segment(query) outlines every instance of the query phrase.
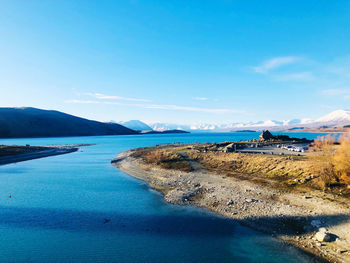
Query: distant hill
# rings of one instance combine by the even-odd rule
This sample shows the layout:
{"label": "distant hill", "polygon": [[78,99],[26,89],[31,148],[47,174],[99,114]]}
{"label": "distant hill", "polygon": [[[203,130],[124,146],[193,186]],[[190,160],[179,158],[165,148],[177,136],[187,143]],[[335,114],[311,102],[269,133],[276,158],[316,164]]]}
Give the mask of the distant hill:
{"label": "distant hill", "polygon": [[254,130],[236,130],[233,132],[257,132]]}
{"label": "distant hill", "polygon": [[139,120],[129,120],[131,121],[124,122],[120,122],[120,124],[128,128],[138,131],[152,131],[152,128],[145,123]]}
{"label": "distant hill", "polygon": [[172,134],[191,133],[186,131],[175,129],[174,130],[170,130],[158,131],[143,131],[142,134]]}
{"label": "distant hill", "polygon": [[114,135],[138,134],[137,132],[118,124],[110,123],[103,123],[82,118],[56,111],[50,110],[44,110],[33,108],[0,108],[0,138],[31,137],[51,137],[74,136]]}
{"label": "distant hill", "polygon": [[306,128],[304,127],[294,127],[287,130],[291,131],[296,130],[301,130]]}

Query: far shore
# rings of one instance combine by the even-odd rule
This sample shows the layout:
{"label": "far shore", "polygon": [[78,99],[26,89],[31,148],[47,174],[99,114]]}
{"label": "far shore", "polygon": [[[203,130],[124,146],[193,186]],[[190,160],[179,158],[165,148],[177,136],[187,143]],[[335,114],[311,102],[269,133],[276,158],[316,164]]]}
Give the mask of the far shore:
{"label": "far shore", "polygon": [[[0,159],[0,165],[2,165],[20,162],[30,160],[53,156],[65,154],[75,152],[80,148],[74,147],[37,147],[36,146],[34,150],[26,151],[25,148],[33,147],[31,146],[7,146],[9,147],[13,147],[13,148],[17,147],[15,154],[14,155],[13,151],[8,154],[2,152]],[[0,151],[1,153],[1,149],[0,147]]]}
{"label": "far shore", "polygon": [[[190,171],[178,169],[169,169],[145,162],[134,154],[150,149],[148,148],[139,148],[120,153],[111,163],[116,167],[134,177],[149,183],[151,187],[163,193],[165,201],[179,205],[191,205],[201,207],[221,215],[235,220],[242,224],[271,235],[299,248],[308,254],[312,254],[317,262],[350,262],[350,256],[350,209],[348,199],[318,190],[311,191],[301,188],[297,191],[292,191],[276,187],[267,180],[263,182],[251,181],[252,176],[221,174],[206,170],[201,164],[193,160],[189,160],[191,167]],[[320,227],[326,227],[335,238],[330,242],[321,242],[315,239],[315,234]],[[238,153],[219,153],[224,157]],[[259,155],[249,155],[252,159]]]}
{"label": "far shore", "polygon": [[335,133],[344,133],[349,132],[350,128],[338,127],[340,128],[326,128],[308,129],[295,129],[282,131],[280,132],[290,133],[294,133],[292,132],[299,133]]}

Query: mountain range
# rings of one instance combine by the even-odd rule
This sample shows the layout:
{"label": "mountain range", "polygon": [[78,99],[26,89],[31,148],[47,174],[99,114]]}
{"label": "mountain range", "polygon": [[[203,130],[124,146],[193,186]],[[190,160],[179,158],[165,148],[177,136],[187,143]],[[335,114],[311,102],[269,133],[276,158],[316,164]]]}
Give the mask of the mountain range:
{"label": "mountain range", "polygon": [[298,128],[305,129],[310,128],[331,127],[349,125],[350,123],[350,110],[337,110],[315,120],[310,119],[306,118],[299,119],[285,120],[271,120],[252,122],[248,122],[242,123],[234,122],[226,124],[209,124],[205,123],[197,124],[187,125],[164,123],[156,122],[158,123],[147,123],[153,130],[163,131],[161,130],[178,129],[190,131],[222,131],[220,132],[229,131],[236,131],[249,129],[252,130],[258,130],[269,129],[273,131],[284,131]]}
{"label": "mountain range", "polygon": [[45,110],[27,107],[25,108],[0,108],[0,138],[31,137],[48,137],[71,136],[118,135],[148,133],[155,133],[160,131],[164,133],[180,133],[184,131],[208,131],[219,132],[242,131],[258,131],[266,129],[273,131],[283,131],[305,129],[311,129],[341,127],[346,125],[350,125],[350,111],[346,110],[338,110],[330,113],[315,120],[308,119],[276,120],[271,120],[254,122],[240,123],[235,122],[227,124],[201,124],[185,125],[162,123],[147,123],[137,120],[133,120],[119,123],[107,123],[90,120],[78,117],[57,111],[51,110]]}

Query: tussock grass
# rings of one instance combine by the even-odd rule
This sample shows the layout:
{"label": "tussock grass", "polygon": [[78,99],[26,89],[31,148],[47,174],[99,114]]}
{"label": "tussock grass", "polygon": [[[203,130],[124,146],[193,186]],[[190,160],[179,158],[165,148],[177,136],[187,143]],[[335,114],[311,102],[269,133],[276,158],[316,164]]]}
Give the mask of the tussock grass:
{"label": "tussock grass", "polygon": [[[145,163],[159,166],[161,168],[178,170],[188,172],[201,167],[210,172],[225,176],[231,176],[243,179],[251,180],[260,184],[267,184],[285,189],[298,189],[307,191],[312,188],[327,190],[337,194],[338,193],[344,196],[350,196],[350,134],[345,134],[335,141],[334,137],[324,137],[320,138],[314,142],[311,148],[312,153],[307,156],[285,156],[238,153],[208,152],[201,152],[191,145],[181,146],[172,146],[166,145],[140,149],[136,150],[133,154],[134,157],[142,159]],[[207,147],[208,143],[200,145]],[[199,165],[193,165],[197,162]]]}
{"label": "tussock grass", "polygon": [[311,149],[313,153],[310,159],[312,163],[312,169],[315,174],[319,175],[323,182],[325,188],[333,186],[339,184],[344,184],[350,187],[350,133],[344,133],[338,140],[333,136],[329,136],[331,135],[321,137],[316,140],[315,141]]}
{"label": "tussock grass", "polygon": [[190,158],[199,162],[209,171],[228,175],[238,173],[249,175],[253,177],[262,177],[272,179],[277,179],[281,182],[289,184],[294,184],[296,179],[304,182],[306,177],[311,175],[310,169],[310,164],[305,157],[280,156],[251,154],[235,153],[225,154],[227,153],[200,153],[193,151],[189,151],[188,154]]}
{"label": "tussock grass", "polygon": [[145,163],[158,165],[162,168],[167,169],[173,169],[188,172],[192,171],[192,169],[189,161],[184,158],[181,154],[174,150],[162,149],[150,149],[148,150],[140,150],[133,153],[133,157],[138,158],[142,158]]}

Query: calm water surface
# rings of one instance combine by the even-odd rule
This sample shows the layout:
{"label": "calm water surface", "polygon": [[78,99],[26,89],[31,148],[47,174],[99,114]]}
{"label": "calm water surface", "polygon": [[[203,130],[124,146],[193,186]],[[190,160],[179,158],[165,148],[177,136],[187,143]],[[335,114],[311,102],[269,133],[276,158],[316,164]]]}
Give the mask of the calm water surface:
{"label": "calm water surface", "polygon": [[[33,145],[95,143],[96,145],[82,148],[74,153],[0,166],[0,262],[163,262],[310,262],[311,259],[279,241],[240,225],[231,220],[227,220],[196,208],[171,205],[164,202],[161,195],[149,188],[146,183],[133,178],[113,167],[110,163],[117,153],[131,148],[176,142],[214,142],[257,138],[257,133],[223,133],[215,134],[144,135],[54,138],[19,139],[0,140],[0,144],[29,144]],[[313,138],[320,134],[294,134],[295,136]],[[104,224],[104,218],[111,219],[109,223]]]}

